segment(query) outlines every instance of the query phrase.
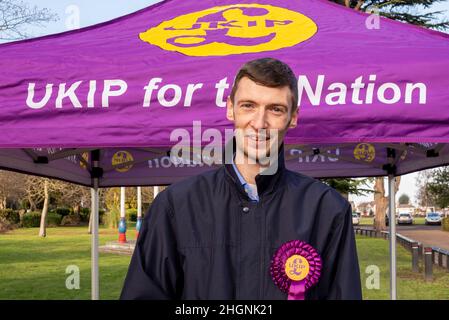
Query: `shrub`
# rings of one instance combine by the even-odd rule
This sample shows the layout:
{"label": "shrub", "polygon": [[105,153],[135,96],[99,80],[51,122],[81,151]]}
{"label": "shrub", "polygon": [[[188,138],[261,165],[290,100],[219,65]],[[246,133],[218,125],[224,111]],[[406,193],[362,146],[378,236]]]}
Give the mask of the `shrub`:
{"label": "shrub", "polygon": [[80,215],[76,214],[72,214],[62,217],[61,225],[79,225],[81,220]]}
{"label": "shrub", "polygon": [[[34,227],[40,227],[41,212],[29,212],[31,213],[26,213],[23,217],[22,226],[27,228]],[[55,226],[59,226],[61,224],[62,216],[54,212],[48,212],[47,215],[47,227]]]}
{"label": "shrub", "polygon": [[126,212],[126,220],[129,221],[136,222],[137,220],[137,209],[131,208],[133,209],[127,209]]}
{"label": "shrub", "polygon": [[63,217],[70,215],[72,212],[73,211],[69,208],[57,208],[55,211],[55,213],[61,215]]}
{"label": "shrub", "polygon": [[3,217],[0,217],[0,234],[8,231],[13,229],[14,227],[8,220]]}
{"label": "shrub", "polygon": [[14,210],[10,209],[4,209],[0,210],[0,218],[2,218],[7,221],[11,224],[18,224],[20,221],[20,216],[18,212]]}
{"label": "shrub", "polygon": [[49,212],[47,215],[47,226],[58,226],[60,225],[62,220],[62,216],[54,212]]}
{"label": "shrub", "polygon": [[80,209],[80,213],[81,221],[84,222],[89,222],[90,212],[90,208],[82,208]]}
{"label": "shrub", "polygon": [[103,224],[102,225],[106,224],[106,211],[101,209],[99,211],[99,224]]}
{"label": "shrub", "polygon": [[105,214],[103,221],[109,228],[114,229],[118,228],[118,222],[120,218],[120,212],[119,208],[113,207],[112,209]]}
{"label": "shrub", "polygon": [[[90,208],[81,208],[80,211],[81,222],[89,222],[90,220]],[[100,224],[104,224],[107,223],[107,219],[105,216],[105,210],[99,209],[99,222]]]}
{"label": "shrub", "polygon": [[39,227],[41,214],[40,212],[28,212],[30,213],[26,213],[23,217],[22,224],[23,227],[28,228],[35,227]]}

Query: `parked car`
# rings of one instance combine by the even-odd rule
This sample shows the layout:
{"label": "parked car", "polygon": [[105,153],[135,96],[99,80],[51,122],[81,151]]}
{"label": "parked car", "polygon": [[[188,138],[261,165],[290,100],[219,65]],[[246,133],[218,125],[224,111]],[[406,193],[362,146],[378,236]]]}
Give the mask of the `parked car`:
{"label": "parked car", "polygon": [[352,215],[352,221],[353,225],[359,225],[360,223],[360,219],[359,215],[355,212],[353,212]]}
{"label": "parked car", "polygon": [[440,213],[434,212],[429,212],[431,213],[427,213],[425,219],[425,223],[426,225],[435,224],[441,225],[442,221],[442,216]]}
{"label": "parked car", "polygon": [[399,224],[413,224],[413,218],[411,214],[409,213],[400,213],[398,217],[397,222]]}

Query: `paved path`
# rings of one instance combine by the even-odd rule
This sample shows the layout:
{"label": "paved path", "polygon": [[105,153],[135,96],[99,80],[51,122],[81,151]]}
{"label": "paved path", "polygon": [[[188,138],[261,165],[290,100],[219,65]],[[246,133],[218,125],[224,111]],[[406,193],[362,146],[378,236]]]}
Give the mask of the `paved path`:
{"label": "paved path", "polygon": [[[449,251],[449,232],[443,231],[441,230],[441,226],[437,225],[397,225],[396,232],[406,237],[422,243],[426,246],[438,247]],[[373,229],[373,226],[361,225],[360,228]]]}
{"label": "paved path", "polygon": [[400,224],[397,228],[397,232],[407,237],[420,242],[428,246],[432,246],[442,248],[449,251],[449,232],[443,231],[441,230],[441,226],[414,225],[410,226],[400,226]]}

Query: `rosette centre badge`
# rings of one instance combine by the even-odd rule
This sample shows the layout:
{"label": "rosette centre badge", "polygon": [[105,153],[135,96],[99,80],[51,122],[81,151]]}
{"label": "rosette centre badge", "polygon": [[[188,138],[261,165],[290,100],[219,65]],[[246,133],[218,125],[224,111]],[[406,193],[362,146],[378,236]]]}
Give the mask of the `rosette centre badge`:
{"label": "rosette centre badge", "polygon": [[288,293],[288,300],[304,300],[305,292],[317,283],[321,274],[322,264],[321,258],[316,250],[310,245],[302,241],[296,240],[292,240],[282,245],[276,252],[272,260],[270,270],[272,278],[277,287],[284,292]]}

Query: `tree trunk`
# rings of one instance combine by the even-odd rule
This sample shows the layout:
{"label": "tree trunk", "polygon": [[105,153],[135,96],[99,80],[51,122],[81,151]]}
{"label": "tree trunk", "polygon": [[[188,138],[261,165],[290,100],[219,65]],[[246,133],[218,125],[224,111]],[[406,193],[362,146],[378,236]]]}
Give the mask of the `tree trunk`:
{"label": "tree trunk", "polygon": [[[375,188],[374,199],[376,208],[375,217],[375,222],[374,227],[376,231],[386,231],[386,224],[385,217],[389,203],[389,197],[385,196],[384,177],[377,177],[375,181],[375,185],[374,190]],[[395,194],[399,188],[401,177],[395,177]],[[396,221],[395,217],[395,213],[389,213],[389,221],[395,223]]]}
{"label": "tree trunk", "polygon": [[3,197],[1,202],[0,203],[0,208],[1,210],[6,209],[7,199],[6,197]]}
{"label": "tree trunk", "polygon": [[377,177],[375,180],[375,187],[374,200],[376,208],[375,215],[375,220],[374,227],[376,231],[382,231],[386,230],[385,216],[388,204],[388,199],[389,198],[385,197],[384,178],[382,177]]}
{"label": "tree trunk", "polygon": [[39,236],[42,237],[46,237],[46,229],[47,219],[48,207],[49,199],[48,184],[48,180],[45,180],[44,185],[44,203],[41,215],[40,227]]}
{"label": "tree trunk", "polygon": [[28,196],[28,200],[30,204],[30,209],[32,212],[37,210],[36,205],[31,196]]}

